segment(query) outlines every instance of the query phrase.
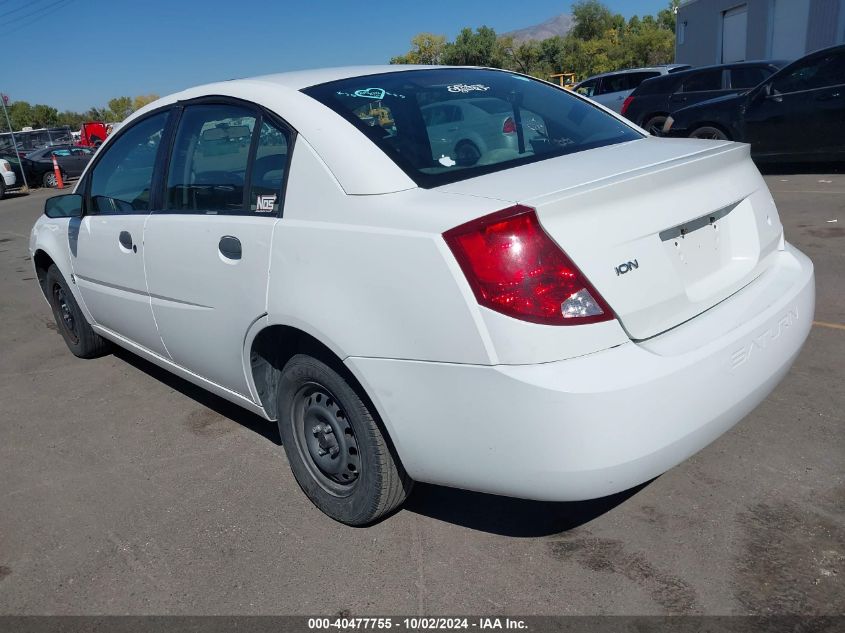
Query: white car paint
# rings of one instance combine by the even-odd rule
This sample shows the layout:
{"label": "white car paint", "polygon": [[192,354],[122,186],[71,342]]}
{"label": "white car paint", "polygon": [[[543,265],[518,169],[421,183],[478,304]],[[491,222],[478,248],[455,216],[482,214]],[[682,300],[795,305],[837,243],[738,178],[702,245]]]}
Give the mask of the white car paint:
{"label": "white car paint", "polygon": [[[606,495],[645,481],[700,450],[755,408],[784,376],[808,334],[814,311],[813,263],[786,242],[774,203],[744,144],[647,138],[549,159],[425,190],[349,122],[298,90],[341,78],[407,70],[393,66],[307,71],[199,86],[151,104],[128,119],[124,126],[164,105],[204,95],[225,95],[250,101],[279,114],[298,132],[289,171],[282,219],[228,216],[87,216],[80,220],[40,218],[32,230],[30,252],[47,254],[72,284],[73,295],[97,333],[251,411],[273,419],[251,371],[250,350],[260,331],[277,324],[301,330],[327,346],[354,374],[374,404],[409,475],[417,480],[533,499],[574,500]],[[519,320],[481,306],[442,234],[449,229],[517,203],[534,208],[543,227],[613,307],[618,319],[571,327],[556,327]],[[217,241],[223,234],[239,235],[248,257],[234,263],[218,256]],[[679,238],[668,232],[714,214],[719,220]],[[133,256],[117,245],[121,230],[139,236]],[[624,275],[614,269],[636,259],[637,267]],[[115,137],[110,135],[98,152],[106,152]]]}
{"label": "white car paint", "polygon": [[16,184],[16,175],[8,161],[0,159],[0,177],[2,177],[4,184],[6,188],[13,188]]}

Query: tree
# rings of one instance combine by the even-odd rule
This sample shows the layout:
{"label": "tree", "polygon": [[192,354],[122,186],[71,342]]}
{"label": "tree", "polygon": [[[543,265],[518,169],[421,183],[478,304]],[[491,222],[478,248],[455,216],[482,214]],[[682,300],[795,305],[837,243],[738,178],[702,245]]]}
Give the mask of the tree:
{"label": "tree", "polygon": [[395,57],[390,60],[390,64],[413,64],[436,65],[441,63],[446,44],[446,37],[442,35],[437,35],[430,33],[424,32],[416,35],[411,39],[411,48],[406,54]]}
{"label": "tree", "polygon": [[79,129],[82,123],[86,120],[84,115],[77,112],[65,111],[58,114],[58,126],[67,126],[73,129]]}
{"label": "tree", "polygon": [[84,118],[88,121],[106,121],[110,120],[112,116],[110,111],[106,108],[91,107],[84,115]]}
{"label": "tree", "polygon": [[134,98],[132,106],[132,110],[136,111],[149,104],[159,99],[159,95],[155,94],[150,94],[146,95],[139,95]]}
{"label": "tree", "polygon": [[503,67],[504,57],[503,52],[500,48],[494,29],[483,25],[474,32],[469,28],[462,29],[454,42],[446,45],[443,57],[444,64],[453,65],[484,66],[498,68]]}
{"label": "tree", "polygon": [[607,31],[614,27],[614,16],[607,7],[597,0],[582,0],[572,5],[572,14],[576,23],[569,35],[585,41],[602,38]]}
{"label": "tree", "polygon": [[657,17],[657,22],[659,27],[675,33],[676,29],[676,17],[679,5],[680,5],[680,0],[670,0],[668,7],[658,12]]}
{"label": "tree", "polygon": [[31,125],[34,127],[55,127],[58,123],[58,112],[55,108],[42,104],[36,104],[32,109],[32,121]]}
{"label": "tree", "polygon": [[113,121],[122,121],[130,115],[134,111],[133,108],[132,98],[125,96],[121,96],[109,100],[108,105],[108,109],[111,115],[109,118]]}
{"label": "tree", "polygon": [[32,125],[33,117],[33,108],[27,101],[14,101],[8,107],[8,114],[15,132],[20,130],[24,127]]}

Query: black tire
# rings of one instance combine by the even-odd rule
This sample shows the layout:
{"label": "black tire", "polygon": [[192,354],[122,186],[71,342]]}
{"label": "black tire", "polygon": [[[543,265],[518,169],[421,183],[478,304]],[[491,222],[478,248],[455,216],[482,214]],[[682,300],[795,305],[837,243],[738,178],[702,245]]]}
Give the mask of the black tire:
{"label": "black tire", "polygon": [[311,356],[298,353],[287,362],[281,373],[279,388],[279,431],[292,471],[299,485],[314,505],[331,518],[346,524],[358,526],[371,523],[398,507],[409,494],[413,483],[394,454],[373,412],[346,379],[328,365]]}
{"label": "black tire", "polygon": [[[42,183],[44,187],[49,188],[53,188],[57,187],[57,184],[54,171],[50,170],[43,175],[42,179]],[[61,172],[61,176],[63,181],[67,181],[67,176],[65,172]]]}
{"label": "black tire", "polygon": [[5,182],[0,177],[0,200],[1,200],[5,197],[6,189]]}
{"label": "black tire", "polygon": [[56,266],[51,264],[44,278],[44,291],[52,308],[58,331],[62,336],[71,352],[76,356],[82,358],[93,358],[101,356],[110,351],[110,343],[94,332],[86,320],[74,298],[66,281]]}
{"label": "black tire", "polygon": [[478,147],[472,141],[466,140],[458,142],[455,148],[456,161],[457,165],[465,167],[474,165],[481,159],[481,153]]}
{"label": "black tire", "polygon": [[668,117],[664,115],[656,115],[647,120],[643,127],[646,131],[655,136],[660,136],[664,124]]}
{"label": "black tire", "polygon": [[689,136],[693,138],[715,140],[731,140],[724,131],[717,127],[711,126],[703,126],[695,129]]}

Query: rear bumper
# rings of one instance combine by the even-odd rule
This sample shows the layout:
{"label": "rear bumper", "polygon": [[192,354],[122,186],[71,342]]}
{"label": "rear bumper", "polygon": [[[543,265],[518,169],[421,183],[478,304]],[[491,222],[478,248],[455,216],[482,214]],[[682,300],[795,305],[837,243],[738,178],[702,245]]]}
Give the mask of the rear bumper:
{"label": "rear bumper", "polygon": [[771,268],[745,289],[693,320],[647,342],[632,342],[579,358],[537,365],[483,366],[350,357],[346,362],[377,405],[409,475],[417,480],[498,494],[545,500],[578,500],[609,495],[649,480],[697,452],[737,423],[767,396],[787,372],[807,336],[812,323],[815,297],[813,266],[808,258],[788,245]]}
{"label": "rear bumper", "polygon": [[16,186],[16,174],[13,172],[2,172],[1,174],[4,181],[4,185],[9,188]]}

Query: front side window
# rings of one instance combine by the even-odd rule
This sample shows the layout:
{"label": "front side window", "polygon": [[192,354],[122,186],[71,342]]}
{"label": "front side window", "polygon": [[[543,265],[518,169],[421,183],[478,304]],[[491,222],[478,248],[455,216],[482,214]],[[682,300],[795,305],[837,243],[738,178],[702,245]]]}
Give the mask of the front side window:
{"label": "front side window", "polygon": [[155,163],[168,114],[164,111],[142,120],[126,130],[110,144],[93,169],[90,188],[91,212],[96,213],[136,213],[150,210],[150,195]]}
{"label": "front side window", "polygon": [[[560,88],[522,76],[502,71],[457,68],[404,71],[346,79],[307,88],[302,91],[337,112],[371,140],[420,186],[431,187],[527,163],[599,147],[644,138],[634,129],[590,103]],[[430,108],[446,106],[459,109],[462,117],[448,125],[433,124]]]}
{"label": "front side window", "polygon": [[253,110],[240,105],[188,105],[181,118],[174,143],[167,180],[166,199],[166,210],[173,212],[243,213],[244,209],[245,182],[253,133],[256,123],[256,116]]}
{"label": "front side window", "polygon": [[801,91],[818,89],[836,85],[845,84],[845,53],[840,52],[816,57],[806,60],[802,60],[789,67],[774,80],[772,87],[774,94],[784,94]]}

